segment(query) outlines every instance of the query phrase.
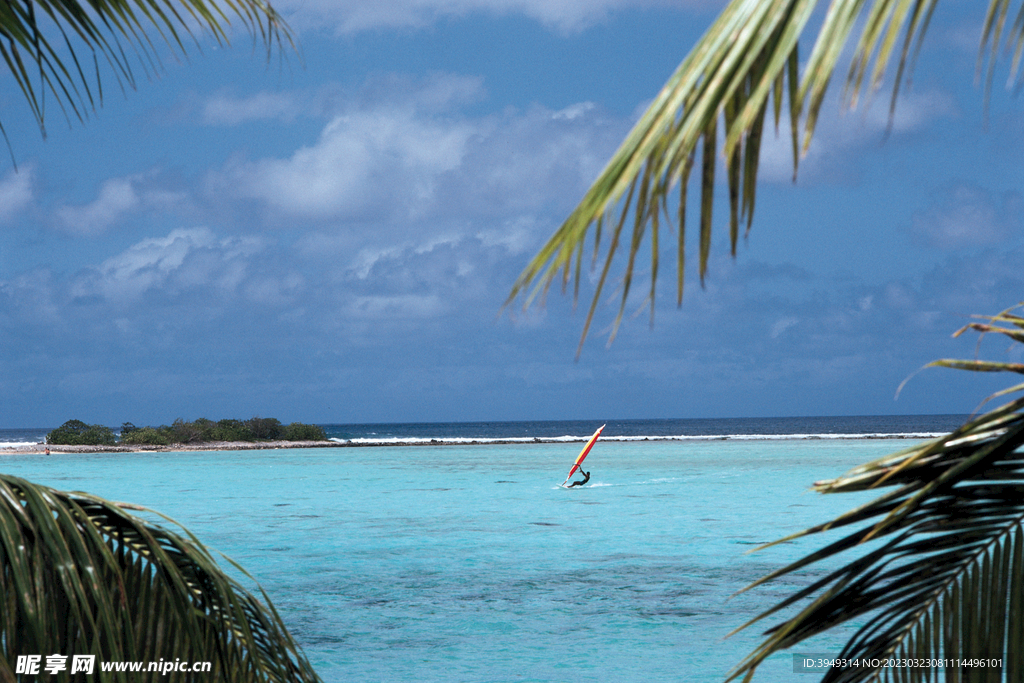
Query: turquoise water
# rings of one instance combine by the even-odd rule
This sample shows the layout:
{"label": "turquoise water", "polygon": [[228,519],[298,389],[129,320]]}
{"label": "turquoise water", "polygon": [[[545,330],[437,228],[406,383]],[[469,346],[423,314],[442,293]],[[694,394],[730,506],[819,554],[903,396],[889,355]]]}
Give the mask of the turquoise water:
{"label": "turquoise water", "polygon": [[[208,545],[236,559],[262,584],[325,681],[718,681],[759,642],[755,628],[725,640],[725,634],[790,591],[823,574],[821,569],[730,599],[730,595],[765,573],[822,544],[821,538],[745,555],[754,545],[789,534],[865,501],[863,496],[822,496],[806,492],[810,483],[910,445],[905,441],[784,441],[601,442],[586,462],[593,475],[587,488],[558,489],[580,444],[428,446],[219,452],[4,456],[3,471],[62,489],[81,490],[158,509],[186,525]],[[759,670],[756,681],[816,680],[814,674],[794,674],[791,655],[774,657]],[[812,642],[800,651],[839,654],[843,633]]]}

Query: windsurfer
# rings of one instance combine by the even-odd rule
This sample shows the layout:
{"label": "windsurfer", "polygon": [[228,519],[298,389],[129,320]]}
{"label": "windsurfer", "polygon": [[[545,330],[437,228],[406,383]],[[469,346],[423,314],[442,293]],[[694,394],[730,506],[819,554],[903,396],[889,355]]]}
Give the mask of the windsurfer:
{"label": "windsurfer", "polygon": [[579,481],[575,481],[568,486],[568,488],[585,485],[589,481],[590,477],[590,473],[580,469],[580,470],[584,476],[584,479]]}

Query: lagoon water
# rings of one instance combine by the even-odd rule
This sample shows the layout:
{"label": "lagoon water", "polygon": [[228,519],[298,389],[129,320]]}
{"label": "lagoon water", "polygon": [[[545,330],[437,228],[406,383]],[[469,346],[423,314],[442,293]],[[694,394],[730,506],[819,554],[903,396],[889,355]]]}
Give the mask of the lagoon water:
{"label": "lagoon water", "polygon": [[[210,547],[233,557],[259,581],[326,682],[639,681],[719,681],[760,641],[757,627],[725,639],[726,634],[791,591],[822,575],[822,568],[803,572],[731,599],[732,594],[769,571],[824,543],[820,537],[749,554],[751,548],[824,520],[867,500],[866,496],[823,496],[807,492],[809,484],[910,445],[901,440],[729,440],[600,442],[586,462],[593,476],[587,488],[567,490],[558,487],[580,447],[578,443],[530,443],[446,446],[346,447],[304,450],[4,456],[2,471],[66,490],[80,490],[157,509],[188,526]],[[778,655],[762,666],[755,681],[814,681],[821,676],[794,673],[792,655]],[[798,651],[836,656],[851,630],[820,637]]]}

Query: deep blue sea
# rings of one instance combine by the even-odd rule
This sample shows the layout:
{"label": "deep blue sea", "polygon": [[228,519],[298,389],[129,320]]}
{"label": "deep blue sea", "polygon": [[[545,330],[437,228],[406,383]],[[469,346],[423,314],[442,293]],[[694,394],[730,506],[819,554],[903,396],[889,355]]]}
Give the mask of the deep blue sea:
{"label": "deep blue sea", "polygon": [[[605,421],[428,425],[330,425],[329,435],[346,443],[381,443],[389,446],[247,451],[2,456],[3,471],[62,489],[79,490],[148,506],[183,522],[209,546],[237,560],[262,584],[325,682],[644,681],[718,681],[758,643],[761,629],[752,628],[726,639],[726,634],[795,589],[823,575],[825,568],[808,569],[771,586],[729,597],[754,580],[833,538],[807,539],[750,554],[751,548],[827,519],[868,499],[862,495],[823,496],[807,492],[810,484],[958,426],[963,416],[915,417],[611,421],[586,462],[593,477],[585,488],[559,488],[584,439]],[[779,655],[761,667],[754,681],[813,681],[821,676],[794,673],[792,655]],[[821,636],[797,651],[836,656],[851,630]],[[0,441],[34,441],[48,430],[0,430]]]}

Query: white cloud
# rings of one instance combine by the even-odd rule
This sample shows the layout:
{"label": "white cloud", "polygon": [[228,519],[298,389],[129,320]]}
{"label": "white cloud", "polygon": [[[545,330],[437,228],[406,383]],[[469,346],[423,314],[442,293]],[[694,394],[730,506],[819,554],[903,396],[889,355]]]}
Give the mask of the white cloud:
{"label": "white cloud", "polygon": [[557,112],[537,105],[524,112],[509,110],[501,114],[473,118],[453,114],[447,110],[480,96],[482,88],[478,79],[435,74],[415,84],[399,77],[379,79],[326,125],[318,139],[284,158],[237,159],[207,177],[210,196],[260,201],[275,210],[267,219],[309,218],[393,224],[395,230],[385,235],[392,245],[421,220],[432,218],[445,221],[475,219],[514,220],[556,207],[563,212],[597,174],[625,130],[625,121],[607,120],[592,103],[580,103]]}
{"label": "white cloud", "polygon": [[233,291],[244,278],[247,267],[247,259],[265,247],[259,238],[250,237],[218,239],[208,228],[176,229],[164,237],[145,239],[82,274],[72,285],[70,290],[73,297],[88,297],[97,296],[118,301],[135,300],[149,290],[167,288],[176,290],[211,287],[224,291]]}
{"label": "white cloud", "polygon": [[[841,88],[834,85],[832,94],[826,100],[807,153],[800,160],[797,178],[804,179],[820,176],[843,177],[851,172],[847,164],[856,150],[879,145],[889,134],[894,136],[911,134],[920,130],[937,118],[955,115],[955,107],[949,95],[937,92],[916,93],[904,92],[898,101],[895,115],[890,123],[888,97],[881,97],[869,102],[861,102],[855,110],[844,110],[839,99]],[[774,118],[769,114],[760,156],[759,181],[791,182],[793,177],[793,156],[789,118],[784,109],[780,119],[778,136],[774,128]],[[841,111],[841,116],[827,116],[831,111]],[[804,132],[801,120],[800,141],[802,146]]]}
{"label": "white cloud", "polygon": [[252,301],[265,304],[284,305],[294,300],[296,294],[305,286],[305,280],[299,273],[290,273],[280,277],[264,277],[250,283],[246,290],[247,297]]}
{"label": "white cloud", "polygon": [[136,208],[139,204],[139,198],[135,191],[131,177],[106,180],[102,185],[97,199],[88,204],[75,206],[65,206],[57,210],[57,216],[67,231],[75,234],[86,235],[97,235],[107,230],[124,214]]}
{"label": "white cloud", "polygon": [[591,102],[585,102],[572,105],[554,113],[551,118],[571,121],[584,116],[588,113],[595,109],[596,105]]}
{"label": "white cloud", "polygon": [[779,337],[787,330],[800,322],[798,318],[791,316],[787,316],[776,321],[772,326],[770,332],[770,338],[774,339]]}
{"label": "white cloud", "polygon": [[433,294],[426,295],[404,294],[387,296],[383,295],[363,296],[355,297],[346,308],[346,313],[351,316],[359,318],[424,318],[435,317],[443,311],[444,307],[439,297]]}
{"label": "white cloud", "polygon": [[233,188],[238,196],[262,200],[283,212],[313,216],[360,217],[392,212],[404,205],[410,213],[421,203],[431,198],[436,176],[459,165],[472,129],[469,125],[418,118],[411,110],[392,110],[340,115],[329,123],[315,144],[299,149],[289,159],[267,159],[252,163],[235,163],[214,183]]}
{"label": "white cloud", "polygon": [[904,283],[900,282],[892,282],[883,286],[883,300],[888,307],[901,311],[907,311],[913,309],[920,304],[918,295],[911,287]]}
{"label": "white cloud", "polygon": [[937,118],[957,115],[957,108],[950,94],[937,91],[915,92],[904,89],[898,98],[895,111],[890,119],[890,94],[888,90],[880,91],[878,96],[871,98],[851,114],[861,116],[866,135],[875,136],[888,130],[890,125],[892,133],[912,133],[923,129]]}
{"label": "white cloud", "polygon": [[623,9],[651,7],[686,7],[719,9],[724,3],[720,0],[380,0],[373,2],[358,0],[281,0],[278,6],[288,16],[291,23],[300,27],[327,27],[339,34],[349,34],[368,30],[402,28],[425,28],[444,18],[480,13],[495,16],[523,15],[557,31],[568,33],[577,32],[606,19],[610,13]]}
{"label": "white cloud", "polygon": [[46,324],[59,324],[66,320],[59,290],[59,286],[55,281],[54,274],[50,269],[42,268],[18,274],[6,281],[0,280],[0,322],[17,320],[19,325],[32,322],[42,322]]}
{"label": "white cloud", "polygon": [[33,194],[33,167],[27,167],[18,172],[10,171],[0,182],[0,221],[6,221],[27,207],[32,200]]}
{"label": "white cloud", "polygon": [[100,281],[95,283],[99,291],[108,296],[138,295],[147,289],[165,282],[171,273],[181,267],[186,257],[194,248],[212,245],[215,237],[206,227],[189,230],[180,229],[172,232],[166,237],[146,239],[134,245],[122,253],[108,259],[99,266]]}
{"label": "white cloud", "polygon": [[392,73],[376,76],[368,80],[359,93],[361,106],[369,108],[382,106],[386,104],[402,107],[413,106],[419,111],[436,112],[451,111],[459,106],[477,103],[486,97],[486,91],[481,77],[439,72],[432,72],[419,79],[400,74]]}
{"label": "white cloud", "polygon": [[954,250],[972,247],[995,245],[1005,242],[1020,225],[1020,217],[1024,208],[1020,193],[1008,192],[997,198],[990,192],[976,186],[963,184],[942,190],[940,199],[925,211],[914,214],[909,232],[916,241],[925,245],[948,250]]}
{"label": "white cloud", "polygon": [[534,237],[538,232],[537,220],[531,216],[521,216],[506,221],[498,228],[487,229],[478,232],[476,236],[484,247],[502,246],[510,255],[518,255],[525,252],[534,245]]}
{"label": "white cloud", "polygon": [[349,266],[349,270],[353,272],[358,279],[366,280],[375,265],[382,260],[389,258],[393,258],[399,255],[404,251],[404,247],[394,246],[396,247],[378,248],[362,248]]}
{"label": "white cloud", "polygon": [[302,104],[295,95],[281,93],[261,92],[246,98],[235,98],[223,93],[215,95],[208,100],[203,108],[203,122],[209,125],[233,125],[256,120],[278,119],[287,122],[292,120],[302,112]]}
{"label": "white cloud", "polygon": [[145,172],[106,180],[101,184],[96,198],[89,203],[77,205],[62,205],[55,210],[56,225],[63,231],[70,234],[88,237],[95,237],[103,234],[135,213],[146,210],[163,216],[169,213],[178,213],[194,208],[187,192],[168,187],[158,168]]}

